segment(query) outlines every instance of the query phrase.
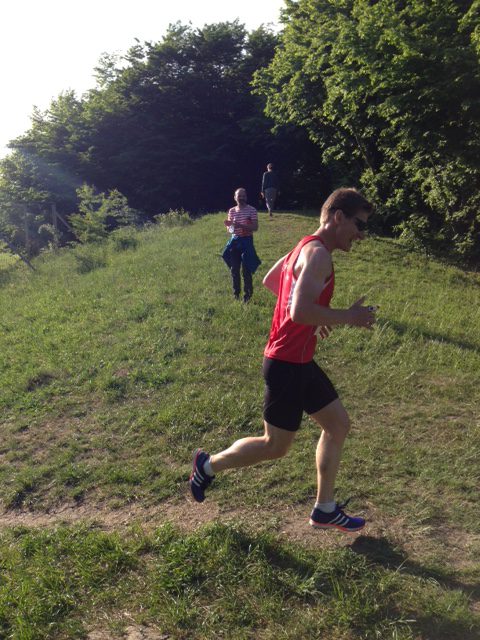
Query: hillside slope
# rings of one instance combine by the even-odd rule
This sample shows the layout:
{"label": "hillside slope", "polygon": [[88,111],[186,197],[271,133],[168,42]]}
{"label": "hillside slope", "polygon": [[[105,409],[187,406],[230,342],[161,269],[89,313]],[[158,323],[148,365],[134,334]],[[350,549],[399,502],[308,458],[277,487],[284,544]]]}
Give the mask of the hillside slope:
{"label": "hillside slope", "polygon": [[[130,235],[137,247],[116,242],[67,250],[37,259],[35,274],[19,268],[0,283],[0,401],[2,440],[0,455],[0,497],[5,508],[3,525],[29,524],[28,517],[78,510],[82,517],[129,508],[140,517],[143,508],[152,526],[163,524],[163,519],[188,520],[190,528],[209,519],[202,507],[192,504],[185,490],[192,450],[200,444],[212,452],[247,434],[260,433],[263,385],[260,365],[275,300],[260,284],[264,272],[304,234],[315,229],[316,219],[304,214],[279,214],[272,223],[262,216],[255,244],[263,263],[254,278],[255,294],[249,306],[232,300],[228,272],[220,256],[225,240],[221,212],[180,227],[154,227]],[[478,520],[480,441],[478,374],[480,367],[480,277],[412,254],[391,239],[371,238],[336,260],[336,292],[332,306],[348,306],[363,294],[380,307],[376,330],[338,329],[318,347],[318,360],[333,379],[354,421],[338,480],[339,497],[354,495],[353,509],[365,514],[371,524],[363,543],[385,567],[406,562],[415,575],[424,575],[471,594],[473,606],[479,596],[480,524]],[[221,475],[209,495],[211,519],[237,515],[259,531],[268,524],[310,548],[326,540],[307,532],[307,517],[315,491],[314,449],[319,432],[306,418],[290,454],[280,461]],[[457,637],[449,622],[449,637],[437,629],[436,639]],[[469,636],[462,621],[458,637]],[[424,634],[387,637],[434,637]]]}

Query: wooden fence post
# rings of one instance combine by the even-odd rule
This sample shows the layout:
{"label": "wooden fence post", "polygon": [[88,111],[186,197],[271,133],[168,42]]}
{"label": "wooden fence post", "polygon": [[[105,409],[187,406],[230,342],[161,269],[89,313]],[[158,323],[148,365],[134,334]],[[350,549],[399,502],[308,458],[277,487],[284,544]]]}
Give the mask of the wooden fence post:
{"label": "wooden fence post", "polygon": [[52,203],[51,208],[52,214],[52,218],[54,229],[54,244],[55,248],[58,248],[59,242],[58,221],[58,216],[55,203]]}
{"label": "wooden fence post", "polygon": [[28,209],[26,204],[22,204],[22,208],[24,217],[24,228],[25,246],[26,252],[28,256],[30,259],[31,255],[30,236],[28,218]]}

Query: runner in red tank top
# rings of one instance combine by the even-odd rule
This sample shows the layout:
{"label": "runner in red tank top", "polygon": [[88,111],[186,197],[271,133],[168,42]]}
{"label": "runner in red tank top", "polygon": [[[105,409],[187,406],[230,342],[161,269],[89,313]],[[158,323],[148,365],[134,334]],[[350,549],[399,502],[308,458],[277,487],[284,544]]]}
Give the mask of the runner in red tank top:
{"label": "runner in red tank top", "polygon": [[264,413],[264,436],[242,438],[225,450],[211,456],[201,449],[196,449],[192,473],[189,481],[192,495],[196,501],[203,502],[206,490],[216,473],[228,469],[242,467],[284,456],[290,448],[305,411],[322,429],[316,452],[316,460],[318,487],[317,500],[310,517],[310,524],[317,528],[334,528],[349,532],[358,531],[366,524],[364,518],[348,516],[334,497],[335,480],[340,462],[343,444],[350,427],[348,416],[331,381],[313,359],[317,337],[326,338],[334,325],[346,325],[370,329],[375,321],[374,308],[363,306],[364,296],[347,309],[335,309],[330,307],[334,286],[334,274],[331,253],[336,250],[349,251],[354,241],[362,241],[372,206],[356,189],[338,189],[327,199],[322,208],[319,227],[314,233],[302,239],[290,253],[279,260],[265,276],[264,283],[277,297],[269,339],[265,349],[263,366],[265,382]]}
{"label": "runner in red tank top", "polygon": [[[296,363],[302,363],[312,361],[317,340],[317,327],[293,322],[290,315],[290,309],[297,282],[294,269],[301,251],[308,243],[313,242],[324,246],[322,241],[317,235],[311,235],[303,238],[292,251],[283,261],[279,285],[277,302],[272,321],[270,336],[264,352],[265,357]],[[334,273],[332,265],[332,272],[325,281],[316,303],[321,306],[328,307],[334,291]]]}

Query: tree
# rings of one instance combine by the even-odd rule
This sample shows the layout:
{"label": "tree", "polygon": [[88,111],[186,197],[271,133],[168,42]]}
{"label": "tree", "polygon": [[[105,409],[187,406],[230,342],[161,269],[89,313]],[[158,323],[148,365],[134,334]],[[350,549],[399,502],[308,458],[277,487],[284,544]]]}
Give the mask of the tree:
{"label": "tree", "polygon": [[129,206],[126,198],[117,190],[112,190],[108,194],[96,192],[92,186],[85,184],[77,190],[79,205],[79,212],[70,216],[70,221],[78,239],[84,242],[97,242],[106,238],[110,230],[119,226],[133,224],[138,220],[138,213]]}
{"label": "tree", "polygon": [[319,160],[318,151],[299,127],[291,125],[272,128],[274,123],[264,112],[265,99],[251,92],[253,72],[270,63],[279,37],[263,27],[249,33],[236,21],[203,26],[201,30],[179,24],[172,25],[159,42],[134,43],[124,59],[104,53],[96,68],[97,86],[79,99],[71,92],[60,95],[44,113],[34,112],[31,129],[11,143],[13,153],[0,166],[5,192],[18,194],[20,201],[55,202],[60,213],[68,216],[77,209],[77,190],[84,182],[99,192],[120,191],[132,206],[152,218],[159,213],[182,208],[195,213],[228,208],[237,187],[246,187],[253,205],[258,203],[261,176],[267,162],[274,162],[282,180],[283,206],[319,202],[319,193],[328,188],[328,179]]}
{"label": "tree", "polygon": [[74,206],[76,199],[76,189],[81,185],[82,161],[81,153],[85,145],[85,129],[83,115],[83,104],[72,90],[61,94],[51,102],[50,107],[43,113],[35,107],[31,116],[32,126],[28,131],[9,143],[14,153],[0,163],[0,170],[4,178],[19,195],[29,190],[30,200],[34,194],[35,201],[52,201],[52,194],[60,210],[67,212]]}
{"label": "tree", "polygon": [[324,161],[331,165],[337,183],[359,183],[377,202],[386,228],[396,225],[428,246],[446,250],[452,248],[466,258],[474,258],[480,246],[480,220],[478,211],[480,140],[480,77],[476,44],[478,40],[478,2],[428,0],[379,0],[375,2],[367,0],[301,0],[294,2],[288,0],[283,18],[285,26],[280,45],[270,66],[256,73],[256,90],[267,99],[267,113],[279,123],[287,122],[302,126],[321,150]]}
{"label": "tree", "polygon": [[[215,207],[229,201],[244,152],[251,144],[242,128],[250,116],[259,114],[263,121],[263,131],[268,131],[269,125],[249,93],[252,66],[259,68],[249,52],[249,41],[244,27],[236,23],[220,23],[195,30],[179,24],[171,26],[161,42],[132,46],[126,58],[128,65],[101,89],[91,92],[86,111],[93,133],[88,153],[90,180],[102,188],[120,187],[134,205],[152,214],[179,207],[195,210]],[[273,53],[272,35],[263,31],[263,36],[257,32],[254,42],[259,51],[261,42],[271,42],[270,57]]]}

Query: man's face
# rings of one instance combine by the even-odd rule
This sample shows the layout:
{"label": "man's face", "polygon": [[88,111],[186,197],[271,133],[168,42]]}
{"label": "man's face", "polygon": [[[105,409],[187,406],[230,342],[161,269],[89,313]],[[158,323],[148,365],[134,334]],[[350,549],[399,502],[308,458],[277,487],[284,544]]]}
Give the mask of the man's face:
{"label": "man's face", "polygon": [[354,242],[364,240],[367,227],[367,223],[369,215],[365,210],[360,210],[351,217],[347,217],[340,209],[340,215],[338,215],[337,235],[338,249],[348,252],[350,251]]}
{"label": "man's face", "polygon": [[244,189],[237,189],[237,190],[234,195],[234,198],[238,205],[245,205],[247,202],[247,197],[246,190]]}

